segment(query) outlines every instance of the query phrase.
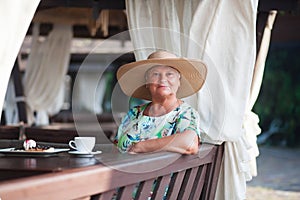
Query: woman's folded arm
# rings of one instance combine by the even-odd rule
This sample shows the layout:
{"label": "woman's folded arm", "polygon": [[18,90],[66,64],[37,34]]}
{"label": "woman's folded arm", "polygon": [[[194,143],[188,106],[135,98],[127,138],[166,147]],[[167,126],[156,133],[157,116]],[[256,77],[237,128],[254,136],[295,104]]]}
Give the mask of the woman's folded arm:
{"label": "woman's folded arm", "polygon": [[197,134],[192,130],[186,130],[186,131],[168,136],[156,139],[151,139],[143,141],[133,144],[129,150],[129,153],[143,153],[150,152],[163,151],[167,151],[179,153],[184,154],[196,154],[198,151],[200,142]]}

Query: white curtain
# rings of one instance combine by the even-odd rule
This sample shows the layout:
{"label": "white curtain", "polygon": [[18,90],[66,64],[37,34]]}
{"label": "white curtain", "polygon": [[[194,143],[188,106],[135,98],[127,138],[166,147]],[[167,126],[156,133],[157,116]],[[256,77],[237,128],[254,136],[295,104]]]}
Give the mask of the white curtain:
{"label": "white curtain", "polygon": [[5,97],[5,100],[3,108],[5,112],[5,117],[7,126],[8,125],[14,125],[19,123],[19,119],[18,112],[16,95],[15,94],[14,81],[10,78],[7,89]]}
{"label": "white curtain", "polygon": [[[0,26],[4,29],[0,31],[0,111],[2,110],[7,87],[12,69],[20,48],[25,36],[29,26],[40,0],[21,0],[23,1],[15,0],[1,0],[0,7]],[[1,112],[0,114],[0,120],[1,118]]]}
{"label": "white curtain", "polygon": [[[56,24],[54,25],[52,30],[44,41],[39,41],[39,24],[34,24],[32,40],[31,52],[30,52],[26,68],[24,82],[24,90],[26,98],[27,108],[28,124],[45,125],[49,124],[49,116],[59,112],[63,104],[64,96],[64,80],[69,64],[71,43],[73,35],[72,30],[72,26]],[[32,115],[35,110],[36,112],[36,116]]]}
{"label": "white curtain", "polygon": [[88,68],[90,64],[83,64],[82,69],[78,73],[76,79],[76,83],[73,89],[72,108],[74,112],[83,112],[96,114],[100,114],[104,111],[102,105],[104,98],[106,86],[106,80],[105,74],[103,77],[104,70],[99,69],[99,63],[97,64],[93,64],[98,67],[98,71],[90,70],[84,71],[84,68]]}
{"label": "white curtain", "polygon": [[252,176],[257,174],[256,165],[256,161],[255,157],[259,155],[258,147],[256,141],[257,137],[256,136],[260,134],[262,129],[258,126],[259,118],[252,110],[253,107],[258,97],[262,82],[263,78],[264,71],[266,59],[268,53],[271,36],[271,31],[278,11],[272,10],[274,11],[270,11],[264,30],[261,42],[254,69],[253,77],[252,81],[250,94],[248,102],[246,106],[246,110],[245,115],[244,122],[243,126],[245,131],[245,136],[248,148],[248,152],[250,156],[250,168]]}
{"label": "white curtain", "polygon": [[246,133],[243,124],[248,125],[256,130],[258,121],[248,122],[249,112],[245,112],[249,97],[256,55],[256,21],[258,0],[233,0],[229,2],[224,0],[212,0],[208,1],[198,0],[189,1],[177,0],[127,0],[126,4],[130,33],[134,47],[137,60],[145,59],[149,53],[157,49],[164,49],[185,57],[202,59],[208,65],[208,75],[205,85],[198,94],[186,100],[198,109],[201,117],[201,126],[204,133],[202,137],[203,141],[220,144],[225,141],[225,154],[216,195],[216,199],[226,199],[230,200],[246,198],[246,180],[250,180],[252,176],[250,163],[252,159],[249,150],[256,147],[251,146],[247,136],[256,137],[257,131]]}

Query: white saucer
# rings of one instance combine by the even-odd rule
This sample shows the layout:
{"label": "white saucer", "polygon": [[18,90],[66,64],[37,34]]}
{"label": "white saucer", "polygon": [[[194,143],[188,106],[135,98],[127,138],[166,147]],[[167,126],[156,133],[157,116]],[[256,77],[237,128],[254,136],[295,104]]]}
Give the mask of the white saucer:
{"label": "white saucer", "polygon": [[95,155],[103,153],[101,152],[103,151],[88,152],[84,152],[74,151],[70,151],[67,153],[74,155],[82,156],[86,157],[90,157]]}

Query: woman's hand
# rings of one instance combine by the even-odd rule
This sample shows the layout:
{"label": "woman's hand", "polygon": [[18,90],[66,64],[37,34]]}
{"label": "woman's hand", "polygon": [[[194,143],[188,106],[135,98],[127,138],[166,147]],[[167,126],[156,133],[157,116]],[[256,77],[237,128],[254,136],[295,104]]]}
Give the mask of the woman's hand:
{"label": "woman's hand", "polygon": [[141,142],[136,142],[134,143],[130,146],[130,147],[128,151],[128,153],[133,154],[135,154],[140,153],[138,149],[137,144]]}

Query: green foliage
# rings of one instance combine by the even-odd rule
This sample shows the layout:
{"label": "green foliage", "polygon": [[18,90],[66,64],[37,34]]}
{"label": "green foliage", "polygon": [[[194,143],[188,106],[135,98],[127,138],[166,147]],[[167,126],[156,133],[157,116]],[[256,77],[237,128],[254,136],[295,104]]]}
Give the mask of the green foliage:
{"label": "green foliage", "polygon": [[283,138],[280,139],[285,140],[288,146],[293,146],[300,145],[300,139],[299,135],[300,127],[300,79],[298,78],[300,70],[300,45],[295,45],[291,47],[282,46],[280,47],[274,47],[270,49],[266,64],[263,82],[260,95],[254,107],[254,111],[259,115],[261,123],[262,130],[265,131],[269,128],[271,121],[275,119],[280,119],[283,124]]}

